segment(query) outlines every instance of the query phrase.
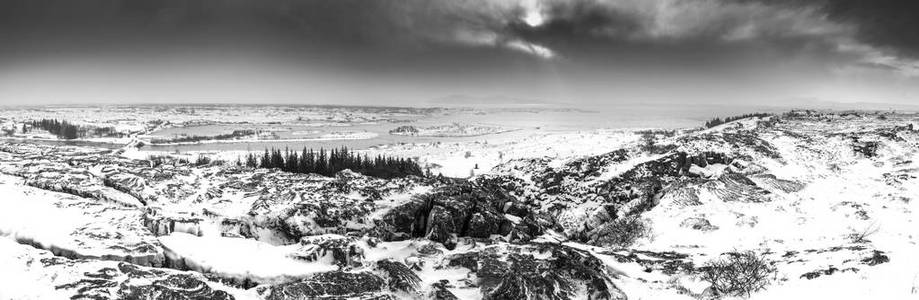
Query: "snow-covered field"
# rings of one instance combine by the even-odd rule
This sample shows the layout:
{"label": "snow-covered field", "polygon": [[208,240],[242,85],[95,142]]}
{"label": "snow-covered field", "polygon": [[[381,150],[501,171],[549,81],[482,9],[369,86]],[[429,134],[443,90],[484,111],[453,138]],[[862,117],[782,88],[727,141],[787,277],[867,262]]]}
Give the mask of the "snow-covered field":
{"label": "snow-covered field", "polygon": [[443,125],[423,127],[409,126],[411,125],[401,126],[389,131],[390,134],[397,135],[420,136],[445,137],[456,136],[478,136],[509,131],[513,130],[496,126],[475,125],[465,124],[453,123],[448,125]]}
{"label": "snow-covered field", "polygon": [[[175,153],[147,150],[133,142],[110,148],[49,143],[51,135],[21,136],[0,144],[0,299],[645,299],[916,299],[919,295],[919,228],[916,224],[919,194],[919,115],[857,112],[843,113],[800,111],[763,118],[748,118],[707,129],[641,132],[631,129],[526,130],[454,140],[379,144],[359,151],[412,158],[436,176],[379,179],[344,170],[332,177],[236,166],[233,162],[248,151],[216,149]],[[217,106],[192,112],[184,108],[183,126],[214,123],[214,117],[235,114],[231,122],[264,122],[269,119],[362,122],[434,112],[418,111],[324,108],[292,110],[260,108],[247,115]],[[117,124],[129,114],[158,111],[98,109],[72,121],[82,124]],[[13,128],[27,118],[58,118],[75,115],[76,108],[48,108],[5,119]],[[198,155],[212,158],[208,164],[191,164]],[[759,259],[748,265],[742,258]],[[180,108],[162,108],[173,114]]]}

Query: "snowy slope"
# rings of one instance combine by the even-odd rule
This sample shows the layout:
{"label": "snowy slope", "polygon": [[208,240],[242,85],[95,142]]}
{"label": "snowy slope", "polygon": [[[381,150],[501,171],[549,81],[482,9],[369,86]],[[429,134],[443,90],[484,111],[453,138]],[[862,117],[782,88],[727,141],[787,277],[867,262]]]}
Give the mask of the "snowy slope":
{"label": "snowy slope", "polygon": [[114,299],[175,293],[184,297],[278,299],[402,298],[425,299],[695,299],[732,298],[709,277],[713,263],[744,252],[763,258],[769,272],[764,287],[739,296],[755,299],[839,298],[915,299],[919,269],[916,217],[919,131],[912,127],[918,116],[905,114],[794,112],[772,117],[744,119],[707,129],[672,132],[585,132],[545,136],[560,145],[545,145],[531,141],[482,144],[468,162],[458,147],[399,145],[373,151],[408,151],[429,162],[457,160],[457,170],[476,160],[484,171],[469,179],[411,177],[385,180],[345,171],[331,177],[213,164],[197,166],[167,157],[157,161],[127,158],[119,152],[83,147],[9,143],[0,145],[0,231],[0,262],[13,267],[0,270],[0,299],[92,297]]}

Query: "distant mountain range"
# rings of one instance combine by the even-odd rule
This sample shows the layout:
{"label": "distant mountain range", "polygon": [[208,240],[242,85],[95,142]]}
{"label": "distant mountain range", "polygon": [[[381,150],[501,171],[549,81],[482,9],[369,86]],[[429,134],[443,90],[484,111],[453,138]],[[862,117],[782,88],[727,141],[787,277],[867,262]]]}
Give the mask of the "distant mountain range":
{"label": "distant mountain range", "polygon": [[432,99],[427,102],[428,104],[442,106],[554,106],[560,104],[538,99],[519,98],[504,96],[475,96],[460,94],[456,94],[448,96]]}

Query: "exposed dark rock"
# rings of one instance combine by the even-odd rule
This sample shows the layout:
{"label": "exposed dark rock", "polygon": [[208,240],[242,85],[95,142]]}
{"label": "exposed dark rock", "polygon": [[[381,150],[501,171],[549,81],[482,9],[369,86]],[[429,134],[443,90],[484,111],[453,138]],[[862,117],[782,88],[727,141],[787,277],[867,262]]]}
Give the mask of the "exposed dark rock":
{"label": "exposed dark rock", "polygon": [[70,298],[103,299],[109,299],[110,291],[111,288],[118,286],[117,282],[104,279],[82,279],[76,282],[56,286],[55,289],[59,290],[63,289],[70,290],[76,290],[76,295]]}
{"label": "exposed dark rock", "polygon": [[674,252],[656,252],[636,250],[622,250],[618,251],[605,251],[601,253],[613,256],[619,263],[637,263],[643,267],[645,272],[658,271],[668,275],[683,273],[692,273],[695,269],[692,260],[690,260],[688,255]]}
{"label": "exposed dark rock", "polygon": [[781,158],[777,150],[773,145],[759,137],[755,131],[751,130],[738,130],[736,131],[731,131],[703,134],[691,137],[687,136],[679,140],[686,142],[691,142],[690,139],[697,141],[707,141],[717,145],[722,145],[726,148],[744,148],[753,150],[755,152],[767,157],[776,159]]}
{"label": "exposed dark rock", "polygon": [[769,174],[758,174],[750,176],[751,180],[755,181],[758,186],[768,187],[788,193],[798,192],[804,188],[804,184],[795,181],[779,179],[775,175]]}
{"label": "exposed dark rock", "polygon": [[845,250],[848,251],[862,251],[868,249],[862,245],[853,245],[851,246],[837,246],[821,249],[810,249],[804,250],[805,253],[809,253],[820,254],[830,252],[836,252]]}
{"label": "exposed dark rock", "polygon": [[716,230],[719,228],[711,224],[709,220],[699,217],[690,217],[681,222],[680,226],[683,227],[701,231],[711,231]]}
{"label": "exposed dark rock", "polygon": [[[97,185],[85,184],[82,179],[71,177],[63,181],[58,178],[34,177],[26,181],[26,185],[45,190],[64,193],[85,198],[98,200],[105,203],[129,207],[135,207],[143,203],[132,196],[123,193],[115,189],[101,185]],[[137,203],[126,202],[127,198]]]}
{"label": "exposed dark rock", "polygon": [[882,251],[874,250],[871,256],[863,259],[860,261],[863,263],[870,266],[874,266],[880,264],[889,262],[890,260],[888,256],[884,255]]}
{"label": "exposed dark rock", "polygon": [[[540,269],[540,265],[528,266],[520,266],[523,262],[514,262],[521,268],[526,268],[526,272],[506,272],[498,284],[486,294],[485,299],[569,299],[573,297],[573,289],[569,282],[565,280],[557,274],[544,269]],[[525,262],[531,262],[527,259]]]}
{"label": "exposed dark rock", "polygon": [[[647,231],[640,216],[664,200],[679,207],[702,204],[700,193],[720,201],[753,203],[777,200],[804,188],[804,183],[776,178],[765,166],[786,163],[766,138],[790,139],[804,143],[793,151],[814,151],[788,158],[790,164],[824,150],[807,148],[820,137],[807,131],[796,132],[777,129],[762,135],[746,123],[671,138],[650,157],[638,147],[621,149],[601,155],[572,159],[558,167],[551,158],[519,160],[497,168],[499,175],[484,175],[468,181],[441,177],[382,180],[344,171],[329,177],[223,166],[196,166],[169,158],[140,162],[96,152],[74,153],[45,146],[1,156],[0,172],[17,175],[34,187],[77,195],[107,210],[129,210],[137,213],[118,221],[161,235],[182,232],[200,235],[202,226],[217,224],[224,236],[257,239],[287,245],[300,241],[300,251],[290,256],[309,261],[335,261],[340,271],[317,274],[299,281],[258,288],[267,299],[366,299],[410,296],[457,300],[451,290],[475,288],[488,299],[569,299],[586,290],[592,299],[625,299],[610,279],[616,277],[592,253],[563,245],[533,243],[534,238],[552,229],[546,240],[556,237],[606,248],[604,253],[623,263],[638,264],[646,271],[670,275],[711,270],[711,266],[696,269],[690,256],[671,252],[655,253],[628,248]],[[57,287],[75,293],[77,298],[230,299],[230,294],[207,287],[221,275],[146,268],[130,264],[106,263],[103,269],[71,273],[78,277]],[[889,262],[889,257],[867,244],[787,252],[784,263],[809,261],[803,256],[835,251],[850,251],[849,259],[800,276],[809,279]],[[81,260],[112,259],[155,265],[157,244],[148,242],[135,244],[116,243],[90,249],[127,249],[130,256],[107,254],[102,257],[88,257],[79,249],[50,248],[51,252],[63,257],[44,257],[39,262],[47,268],[72,268],[76,257]],[[847,130],[832,137],[866,136],[864,140],[852,139],[853,150],[866,157],[876,157],[887,142],[915,139],[909,129],[866,127],[855,133]],[[391,247],[382,241],[413,239],[405,249],[415,252],[403,260],[365,261],[366,247]],[[423,288],[417,270],[432,268],[464,268],[475,274],[462,279],[444,280]],[[882,175],[889,186],[904,188],[915,178],[909,155],[893,159],[894,169]],[[93,231],[82,225],[73,235],[114,241],[125,230]],[[140,209],[122,207],[128,199],[171,207],[167,216],[150,207],[144,215]],[[686,218],[680,225],[702,231],[718,229],[703,217]],[[225,203],[239,200],[252,201],[251,210],[239,210]],[[404,200],[414,187],[433,188],[430,193]],[[755,213],[748,217],[734,211],[740,225],[756,224]],[[841,203],[854,209],[853,217],[868,218],[866,210],[852,203]],[[248,288],[257,283],[226,281],[235,287]],[[704,172],[688,172],[692,166],[711,167]],[[187,206],[199,211],[180,211]]]}
{"label": "exposed dark rock", "polygon": [[103,268],[98,271],[93,273],[89,272],[84,272],[84,276],[92,278],[113,279],[118,273],[120,271],[113,268]]}
{"label": "exposed dark rock", "polygon": [[880,145],[880,143],[876,141],[863,141],[859,140],[857,136],[852,136],[852,150],[856,153],[860,154],[867,158],[871,158],[877,156],[877,151]]}
{"label": "exposed dark rock", "polygon": [[581,180],[587,177],[596,177],[600,175],[605,168],[614,164],[623,162],[632,157],[627,149],[619,149],[605,154],[594,156],[589,156],[585,158],[574,160],[566,164],[564,168],[565,173],[559,173],[566,177],[573,178],[577,180]]}
{"label": "exposed dark rock", "polygon": [[[138,199],[142,204],[146,205],[156,200],[148,194],[144,194],[140,192],[146,187],[146,183],[144,179],[138,176],[128,173],[114,173],[114,175],[103,178],[102,182],[104,186],[110,187],[114,189]],[[103,170],[104,173],[107,170]]]}
{"label": "exposed dark rock", "polygon": [[395,241],[407,239],[413,237],[419,237],[426,232],[427,220],[430,210],[431,203],[421,199],[415,198],[391,210],[380,219],[375,225],[375,230],[374,235],[386,241]]}
{"label": "exposed dark rock", "polygon": [[124,263],[119,263],[117,268],[103,268],[95,272],[85,272],[83,278],[73,282],[59,285],[54,288],[58,290],[73,291],[72,299],[139,299],[162,300],[230,300],[235,298],[231,295],[224,291],[212,289],[207,283],[200,278],[189,274],[176,274],[161,270],[140,267],[132,264]]}
{"label": "exposed dark rock", "polygon": [[476,273],[479,269],[479,263],[481,252],[466,252],[452,255],[448,260],[448,266],[455,267],[461,267],[466,268]]}
{"label": "exposed dark rock", "polygon": [[432,290],[428,296],[429,299],[440,300],[459,300],[459,298],[450,291],[448,290],[449,286],[449,282],[446,280],[442,280],[431,284]]}
{"label": "exposed dark rock", "polygon": [[724,201],[731,202],[767,202],[771,200],[766,196],[771,192],[757,186],[758,185],[743,174],[729,173],[721,176],[717,181],[709,182],[702,186],[706,188],[713,194]]}
{"label": "exposed dark rock", "polygon": [[133,264],[124,263],[120,263],[118,266],[119,271],[131,278],[146,278],[164,276],[165,272],[155,269],[145,269]]}
{"label": "exposed dark rock", "polygon": [[179,274],[177,275],[171,275],[165,279],[154,281],[151,285],[139,286],[130,286],[124,283],[120,285],[118,293],[118,299],[182,300],[231,300],[236,298],[224,291],[211,289],[206,283],[188,275]]}
{"label": "exposed dark rock", "polygon": [[382,200],[382,195],[379,190],[376,189],[371,187],[367,187],[369,188],[362,189],[360,192],[362,196],[367,197],[367,200],[374,201]]}
{"label": "exposed dark rock", "polygon": [[[533,248],[527,248],[527,252],[513,247],[502,253],[498,247],[488,247],[481,251],[459,254],[448,258],[450,266],[460,266],[473,270],[479,279],[478,283],[487,299],[569,299],[574,296],[574,286],[586,286],[592,299],[625,299],[625,297],[609,280],[605,265],[598,259],[587,252],[555,244],[539,244]],[[539,257],[525,253],[531,251],[540,252]]]}
{"label": "exposed dark rock", "polygon": [[449,211],[443,206],[433,206],[429,212],[425,226],[427,230],[424,238],[437,242],[444,243],[453,238],[453,234],[463,231],[465,213],[472,209],[469,207],[462,207],[469,203],[464,202],[462,203],[453,203],[460,209],[455,212],[457,216],[454,216],[454,212]]}
{"label": "exposed dark rock", "polygon": [[[512,239],[524,241],[542,233],[543,227],[524,205],[515,205],[517,199],[499,186],[500,181],[485,179],[477,182],[466,182],[443,186],[428,194],[420,196],[392,210],[381,219],[376,234],[382,238],[392,240],[401,239],[408,236],[421,237],[444,244],[450,248],[457,243],[457,237],[487,238],[495,234],[503,236],[513,232]],[[512,212],[517,215],[509,218],[520,219],[523,224],[515,224],[504,215]]]}
{"label": "exposed dark rock", "polygon": [[487,238],[492,234],[503,234],[510,231],[510,228],[501,228],[502,225],[510,225],[503,216],[497,215],[488,211],[478,212],[473,214],[468,224],[467,234],[469,237],[480,238]]}
{"label": "exposed dark rock", "polygon": [[308,261],[317,261],[326,256],[331,256],[336,265],[342,268],[361,267],[364,263],[364,249],[357,244],[357,239],[350,237],[331,235],[323,235],[321,236],[312,236],[302,238],[300,242],[300,250],[292,257]]}
{"label": "exposed dark rock", "polygon": [[689,170],[692,165],[706,165],[714,163],[727,164],[731,162],[730,158],[721,153],[707,152],[695,155],[690,155],[683,152],[676,152],[657,159],[642,163],[614,178],[597,186],[598,193],[608,202],[618,204],[634,203],[627,210],[628,214],[637,214],[651,209],[657,204],[657,200],[665,185],[689,174]]}
{"label": "exposed dark rock", "polygon": [[352,273],[339,271],[334,271],[319,274],[299,281],[275,285],[264,288],[259,292],[268,300],[320,299],[339,299],[353,297],[358,297],[366,299],[377,296],[382,290],[385,283],[383,279],[369,272]]}
{"label": "exposed dark rock", "polygon": [[[303,201],[287,212],[282,218],[285,224],[284,229],[286,234],[292,237],[299,237],[334,232],[343,234],[346,230],[345,226],[348,221],[361,222],[362,218],[372,212],[375,207],[373,202],[345,197],[339,194],[333,194],[325,197],[325,201],[318,201],[314,199]],[[310,197],[305,194],[301,197]]]}
{"label": "exposed dark rock", "polygon": [[147,207],[145,211],[142,221],[145,227],[147,227],[154,235],[159,236],[169,235],[174,232],[181,232],[199,236],[202,235],[200,223],[204,220],[202,218],[194,217],[165,216],[160,213],[158,209]]}
{"label": "exposed dark rock", "polygon": [[221,235],[228,237],[237,237],[258,239],[259,237],[256,233],[255,228],[256,230],[257,226],[253,225],[251,221],[231,218],[226,218],[221,221],[220,226]]}
{"label": "exposed dark rock", "polygon": [[693,179],[692,181],[682,180],[672,184],[664,189],[662,193],[671,199],[670,204],[678,207],[695,206],[702,204],[699,197],[699,188],[695,185],[699,182],[693,182],[700,179]]}
{"label": "exposed dark rock", "polygon": [[421,279],[403,263],[390,260],[382,260],[377,262],[377,268],[383,271],[386,276],[387,286],[394,291],[402,291],[412,293],[416,292],[418,290]]}
{"label": "exposed dark rock", "polygon": [[805,273],[800,276],[800,278],[805,278],[809,280],[817,278],[821,276],[830,275],[839,272],[858,272],[859,270],[855,268],[851,268],[839,269],[835,267],[830,266],[829,268],[822,270],[817,270],[810,272]]}

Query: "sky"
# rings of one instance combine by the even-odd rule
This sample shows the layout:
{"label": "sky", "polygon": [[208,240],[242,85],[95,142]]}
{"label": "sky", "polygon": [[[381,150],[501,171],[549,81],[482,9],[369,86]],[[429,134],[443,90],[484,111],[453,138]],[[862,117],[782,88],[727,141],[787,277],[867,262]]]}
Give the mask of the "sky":
{"label": "sky", "polygon": [[813,0],[263,0],[0,0],[0,104],[137,103],[254,103],[420,105],[448,102],[564,103],[577,105],[637,103],[790,104],[812,101],[919,104],[919,1]]}

